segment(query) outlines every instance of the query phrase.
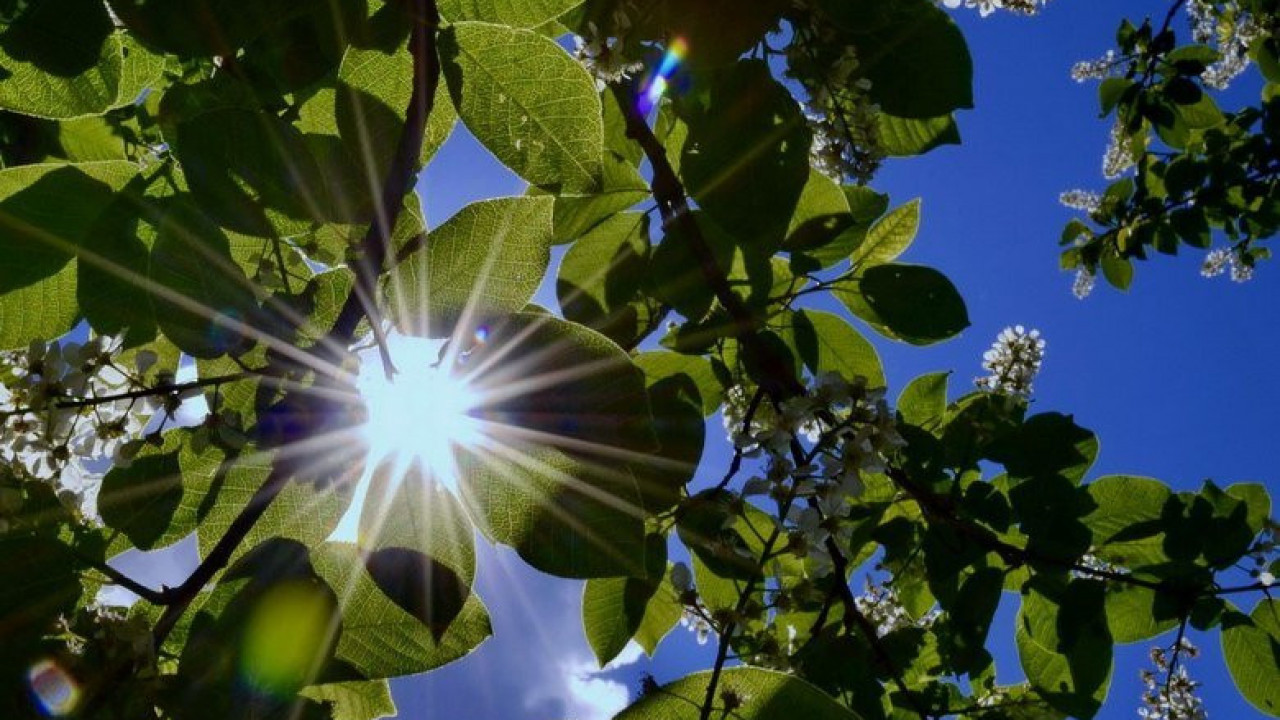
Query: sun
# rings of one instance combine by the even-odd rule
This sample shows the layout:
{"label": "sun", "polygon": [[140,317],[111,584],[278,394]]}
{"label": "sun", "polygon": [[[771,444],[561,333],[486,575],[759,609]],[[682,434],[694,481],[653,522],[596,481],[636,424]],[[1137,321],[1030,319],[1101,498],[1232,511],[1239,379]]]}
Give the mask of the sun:
{"label": "sun", "polygon": [[475,445],[480,439],[480,423],[470,414],[479,406],[480,398],[464,377],[451,371],[457,354],[448,351],[445,340],[432,340],[392,334],[388,338],[388,349],[398,372],[388,380],[375,350],[365,353],[356,385],[365,407],[367,418],[360,430],[369,452],[367,464],[372,469],[387,461],[404,468],[416,463],[451,490],[456,489],[457,470],[454,452],[456,448]]}

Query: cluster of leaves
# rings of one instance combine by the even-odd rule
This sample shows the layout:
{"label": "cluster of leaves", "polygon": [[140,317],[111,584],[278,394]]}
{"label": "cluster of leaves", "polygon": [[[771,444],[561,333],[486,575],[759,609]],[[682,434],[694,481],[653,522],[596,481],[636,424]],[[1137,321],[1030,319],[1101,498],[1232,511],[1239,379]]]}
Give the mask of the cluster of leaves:
{"label": "cluster of leaves", "polygon": [[[818,573],[803,543],[784,535],[804,480],[786,473],[771,506],[748,501],[736,479],[745,447],[715,492],[685,491],[703,453],[705,421],[738,393],[777,413],[831,375],[878,394],[886,380],[874,348],[844,316],[802,305],[829,295],[873,333],[919,346],[949,339],[969,325],[964,300],[940,271],[898,261],[918,233],[920,201],[896,205],[861,182],[847,185],[812,168],[813,131],[795,87],[847,158],[912,155],[959,139],[951,113],[971,105],[971,63],[962,33],[930,0],[765,2],[642,0],[269,0],[248,5],[205,0],[44,0],[0,4],[1,248],[23,262],[0,264],[0,349],[76,331],[123,336],[124,352],[154,356],[156,369],[141,390],[174,405],[186,393],[203,389],[211,412],[202,424],[149,431],[138,457],[105,473],[98,501],[100,525],[79,521],[42,482],[0,467],[0,629],[5,635],[0,709],[7,718],[32,716],[50,684],[81,693],[71,712],[83,717],[305,717],[362,720],[394,713],[386,679],[430,670],[467,655],[491,633],[486,607],[474,593],[474,532],[515,549],[533,568],[587,580],[583,620],[602,663],[633,638],[651,652],[683,614],[701,614],[720,644],[715,668],[648,692],[624,717],[789,717],[1092,716],[1107,693],[1112,643],[1147,639],[1174,626],[1220,627],[1242,693],[1274,714],[1277,628],[1267,602],[1246,616],[1224,600],[1219,575],[1261,546],[1271,502],[1258,484],[1175,494],[1158,481],[1116,476],[1083,483],[1098,443],[1065,415],[1026,416],[1022,399],[973,393],[948,404],[946,375],[927,375],[904,389],[888,421],[907,442],[864,468],[862,494],[823,520],[843,529],[822,541],[835,572]],[[365,451],[347,439],[361,420],[350,347],[367,334],[380,346],[389,327],[456,345],[485,401],[478,412],[512,430],[503,447],[459,447],[456,494],[421,469],[375,472],[356,545],[327,540],[350,505]],[[525,196],[478,201],[429,230],[411,181],[459,123],[530,187]],[[572,33],[651,66],[679,39],[692,50],[650,123],[636,100],[651,88],[578,61],[558,41]],[[194,534],[201,563],[178,588],[148,589],[105,563],[125,549],[160,549]],[[1028,684],[998,689],[986,640],[1002,590],[1022,594],[1017,645]],[[851,592],[853,573],[875,558],[914,623],[880,631]],[[556,284],[563,319],[531,303],[557,245],[566,245]],[[681,543],[695,557],[696,590],[668,585],[668,548]],[[141,596],[125,617],[101,610],[94,598],[106,583]],[[833,57],[856,94],[821,103]],[[196,364],[196,382],[173,383],[181,362]],[[54,405],[104,399],[53,396]],[[855,134],[844,112],[863,112]]]}
{"label": "cluster of leaves", "polygon": [[[1131,261],[1145,259],[1151,251],[1174,255],[1182,244],[1205,251],[1218,244],[1237,272],[1236,279],[1247,279],[1258,262],[1271,256],[1263,243],[1280,229],[1280,200],[1277,196],[1280,150],[1276,140],[1280,119],[1276,98],[1280,72],[1276,31],[1280,6],[1269,0],[1176,0],[1161,23],[1123,21],[1116,35],[1117,49],[1101,59],[1077,65],[1077,77],[1102,79],[1098,90],[1102,117],[1115,117],[1115,126],[1104,172],[1116,178],[1094,202],[1088,203],[1086,220],[1071,220],[1061,236],[1063,268],[1102,274],[1112,286],[1127,290],[1135,273]],[[1252,62],[1259,70],[1263,82],[1248,82],[1259,91],[1257,102],[1224,112],[1217,102],[1229,82]],[[1191,42],[1180,40],[1178,25],[1188,7],[1193,24]],[[1220,272],[1224,261],[1218,260],[1205,274]]]}

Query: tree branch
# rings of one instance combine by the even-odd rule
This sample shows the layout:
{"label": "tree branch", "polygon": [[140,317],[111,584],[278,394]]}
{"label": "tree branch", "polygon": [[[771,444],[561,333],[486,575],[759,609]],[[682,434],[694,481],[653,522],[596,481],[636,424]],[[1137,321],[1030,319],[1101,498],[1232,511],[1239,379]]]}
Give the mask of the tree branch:
{"label": "tree branch", "polygon": [[[326,342],[318,343],[314,352],[321,352],[321,348],[349,347],[361,320],[368,317],[379,340],[385,370],[390,376],[395,371],[381,336],[380,314],[376,305],[377,282],[389,252],[391,231],[401,211],[404,196],[412,186],[440,73],[436,47],[436,34],[439,18],[435,0],[414,0],[412,26],[409,48],[414,57],[413,87],[400,140],[382,189],[380,209],[361,244],[362,258],[354,265],[358,283],[344,304]],[[226,566],[236,549],[288,484],[291,477],[278,465],[239,514],[214,548],[196,570],[181,586],[165,593],[164,603],[167,607],[154,631],[155,645],[158,649],[193,600],[209,581]]]}
{"label": "tree branch", "polygon": [[[201,379],[179,384],[168,384],[111,395],[55,401],[50,405],[55,409],[72,409],[92,407],[115,402],[182,393],[191,390],[220,385],[241,380],[267,376],[261,373],[249,372],[231,374]],[[0,412],[0,420],[19,415],[44,410],[28,407]]]}

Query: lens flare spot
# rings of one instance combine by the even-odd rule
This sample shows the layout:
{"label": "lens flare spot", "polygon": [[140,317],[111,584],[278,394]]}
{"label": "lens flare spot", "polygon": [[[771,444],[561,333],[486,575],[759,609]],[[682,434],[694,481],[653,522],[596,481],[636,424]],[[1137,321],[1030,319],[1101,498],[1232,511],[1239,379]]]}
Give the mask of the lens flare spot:
{"label": "lens flare spot", "polygon": [[672,78],[680,68],[689,51],[688,43],[682,37],[676,37],[669,43],[667,51],[661,60],[642,85],[638,102],[641,113],[647,114],[654,109],[669,90]]}
{"label": "lens flare spot", "polygon": [[331,624],[337,609],[336,600],[329,591],[315,582],[298,580],[281,583],[268,590],[257,602],[251,612],[244,636],[240,666],[242,679],[255,691],[277,697],[290,697],[314,679],[326,659],[326,650],[334,630]]}
{"label": "lens flare spot", "polygon": [[28,683],[34,701],[37,707],[46,717],[62,717],[70,715],[77,707],[81,694],[79,686],[73,677],[53,660],[45,659],[34,664],[28,672]]}

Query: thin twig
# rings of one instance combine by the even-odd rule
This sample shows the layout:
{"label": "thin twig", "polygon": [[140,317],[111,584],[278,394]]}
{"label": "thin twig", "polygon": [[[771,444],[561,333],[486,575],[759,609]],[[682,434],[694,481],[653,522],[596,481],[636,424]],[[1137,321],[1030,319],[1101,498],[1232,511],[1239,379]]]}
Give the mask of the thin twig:
{"label": "thin twig", "polygon": [[[256,372],[243,372],[201,379],[179,384],[168,384],[116,394],[69,400],[54,401],[49,405],[54,409],[73,409],[93,407],[116,402],[183,393],[190,390],[225,384],[242,380],[269,376]],[[49,408],[36,408],[26,407],[0,413],[0,419],[28,413],[41,412]]]}

